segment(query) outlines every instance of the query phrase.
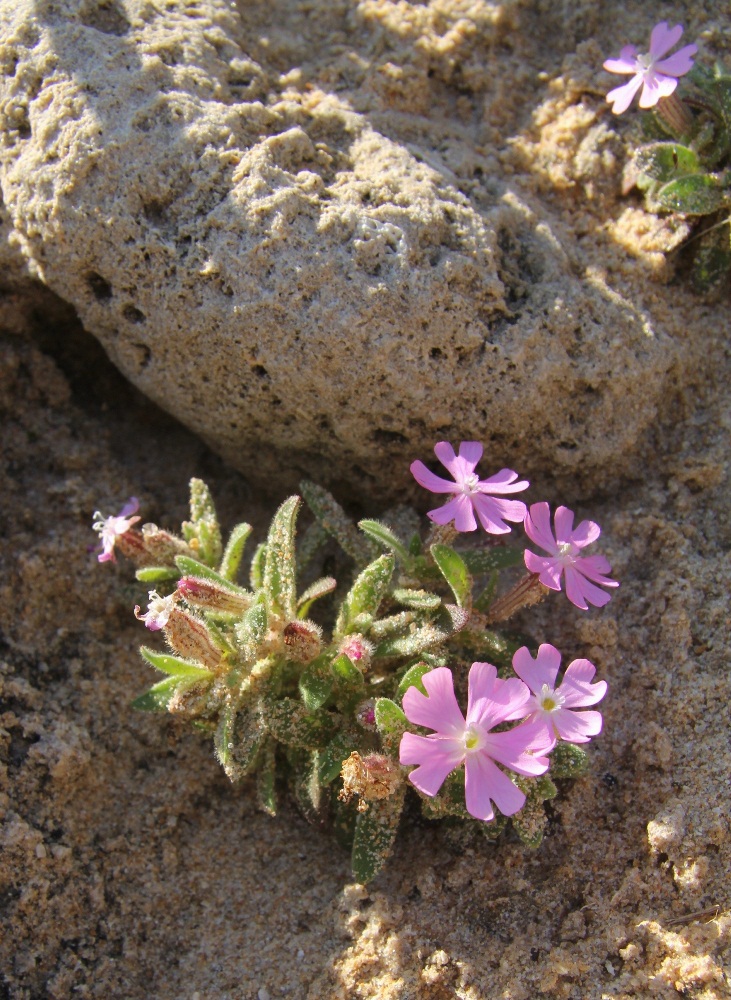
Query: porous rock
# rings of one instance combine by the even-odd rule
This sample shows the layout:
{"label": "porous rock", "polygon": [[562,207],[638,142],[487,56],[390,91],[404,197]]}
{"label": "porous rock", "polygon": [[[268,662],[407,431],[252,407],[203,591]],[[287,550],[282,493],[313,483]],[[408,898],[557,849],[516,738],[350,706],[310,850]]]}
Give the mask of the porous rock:
{"label": "porous rock", "polygon": [[[358,2],[355,28],[372,49],[349,53],[351,21],[337,3],[322,26],[322,49],[304,75],[296,66],[301,53],[271,11],[271,39],[261,33],[261,3],[236,8],[222,0],[156,6],[146,0],[6,0],[2,11],[0,107],[2,193],[10,226],[4,249],[72,305],[126,376],[255,481],[293,485],[302,471],[325,482],[348,478],[376,495],[403,487],[410,459],[427,456],[435,440],[480,438],[489,444],[492,469],[506,463],[534,476],[550,471],[573,481],[572,492],[607,484],[630,470],[638,445],[656,418],[673,360],[669,342],[598,273],[587,274],[545,207],[517,191],[486,150],[479,150],[456,125],[453,162],[473,164],[470,184],[407,136],[429,129],[422,83],[435,74],[442,85],[460,64],[479,66],[480,47],[507,30],[494,5],[475,3],[471,21],[457,20],[435,40],[414,20],[409,44],[416,60],[400,68],[373,56],[388,26],[382,5]],[[357,83],[343,85],[343,58]],[[283,18],[296,4],[274,4]],[[409,115],[409,128],[391,125]]]}

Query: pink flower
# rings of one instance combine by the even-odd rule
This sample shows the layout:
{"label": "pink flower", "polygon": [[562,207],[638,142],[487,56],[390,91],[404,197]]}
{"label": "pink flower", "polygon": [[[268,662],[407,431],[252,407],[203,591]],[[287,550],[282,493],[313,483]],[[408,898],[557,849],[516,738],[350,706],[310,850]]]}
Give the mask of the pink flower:
{"label": "pink flower", "polygon": [[509,469],[504,469],[486,480],[480,480],[474,470],[482,455],[483,449],[481,443],[474,442],[461,442],[458,457],[450,444],[444,441],[436,444],[434,450],[437,457],[453,477],[454,482],[443,479],[433,473],[420,461],[414,461],[409,468],[419,484],[433,493],[450,493],[456,495],[444,505],[428,512],[429,519],[442,526],[453,520],[456,531],[472,531],[476,529],[475,511],[486,533],[503,534],[511,530],[505,521],[519,523],[525,518],[526,506],[523,502],[497,499],[489,494],[509,494],[525,490],[530,484],[526,481],[515,482],[517,473]]}
{"label": "pink flower", "polygon": [[532,504],[524,522],[526,534],[537,545],[549,553],[549,557],[539,556],[526,549],[524,556],[525,564],[529,572],[539,574],[540,583],[553,590],[561,591],[561,575],[565,575],[566,595],[571,602],[583,610],[588,610],[588,603],[598,607],[604,606],[610,599],[610,595],[601,590],[596,584],[608,587],[616,587],[620,584],[602,575],[611,571],[611,567],[606,558],[600,555],[580,557],[579,552],[598,538],[602,531],[596,523],[584,520],[573,530],[574,512],[560,505],[556,510],[554,519],[555,539],[550,524],[550,509],[547,502]]}
{"label": "pink flower", "polygon": [[126,533],[132,525],[140,520],[140,516],[133,516],[140,507],[137,498],[132,497],[117,516],[105,517],[98,511],[93,514],[94,520],[92,528],[100,534],[102,551],[98,556],[99,562],[115,561],[114,548],[117,537]]}
{"label": "pink flower", "polygon": [[650,108],[656,105],[661,98],[670,96],[677,87],[677,78],[689,72],[693,65],[692,57],[698,51],[695,44],[687,45],[666,59],[662,58],[679,40],[683,33],[682,26],[669,27],[668,22],[662,21],[652,29],[649,54],[638,54],[634,45],[627,45],[621,51],[618,59],[607,59],[602,66],[611,73],[632,75],[632,79],[625,84],[610,91],[605,99],[614,105],[612,109],[615,114],[621,114],[627,109],[639,88],[643,87],[639,102],[640,108]]}
{"label": "pink flower", "polygon": [[469,676],[467,718],[463,717],[455,696],[451,669],[441,666],[422,676],[427,697],[412,685],[403,696],[403,708],[410,722],[436,731],[426,736],[405,732],[400,743],[400,762],[405,765],[418,764],[408,777],[416,788],[427,796],[434,796],[449,774],[465,763],[465,797],[467,809],[474,818],[489,821],[494,818],[493,801],[504,815],[513,815],[524,805],[525,795],[498,766],[496,762],[522,775],[541,775],[548,769],[549,761],[545,755],[557,742],[544,724],[524,723],[504,732],[490,732],[499,723],[525,717],[530,694],[528,688],[518,679],[498,680],[496,667],[488,663],[478,662],[472,664]]}
{"label": "pink flower", "polygon": [[140,614],[140,607],[135,605],[134,612],[136,618],[144,622],[146,627],[152,631],[162,630],[167,624],[170,615],[177,603],[179,596],[177,590],[166,597],[162,597],[155,591],[149,591],[148,611],[144,614]]}
{"label": "pink flower", "polygon": [[576,712],[572,709],[597,704],[604,696],[608,687],[605,681],[591,683],[595,673],[595,666],[586,659],[573,660],[565,670],[561,684],[555,686],[561,660],[561,653],[551,644],[541,644],[535,660],[525,646],[517,650],[513,658],[513,670],[525,682],[532,692],[528,705],[528,721],[537,722],[544,726],[547,733],[573,743],[584,743],[602,731],[602,717],[599,711]]}

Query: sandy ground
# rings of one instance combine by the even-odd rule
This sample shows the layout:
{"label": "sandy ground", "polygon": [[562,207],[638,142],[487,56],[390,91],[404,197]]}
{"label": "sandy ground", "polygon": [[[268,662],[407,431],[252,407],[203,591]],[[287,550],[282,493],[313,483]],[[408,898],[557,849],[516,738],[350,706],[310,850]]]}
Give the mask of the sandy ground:
{"label": "sandy ground", "polygon": [[[140,496],[145,519],[173,526],[184,514],[188,478],[195,473],[210,481],[227,525],[244,516],[261,531],[279,491],[265,498],[127,384],[63,305],[40,290],[5,293],[0,302],[0,408],[2,415],[0,502],[0,756],[2,760],[0,894],[4,932],[0,945],[1,995],[20,1000],[70,997],[253,1000],[343,998],[511,1000],[620,1000],[649,997],[709,1000],[731,996],[731,831],[729,827],[729,593],[731,528],[728,494],[729,389],[728,298],[701,301],[658,252],[673,240],[673,224],[645,214],[636,195],[618,196],[621,161],[577,168],[586,115],[597,113],[602,97],[581,98],[587,48],[574,62],[546,66],[549,80],[524,82],[530,111],[512,94],[501,104],[505,128],[483,87],[486,121],[479,142],[492,141],[527,195],[549,202],[586,273],[605,274],[682,349],[675,380],[649,449],[638,450],[635,474],[600,492],[559,498],[603,524],[606,552],[623,586],[605,611],[582,615],[562,602],[547,603],[531,620],[532,631],[570,655],[587,655],[609,682],[604,732],[592,748],[592,771],[551,803],[549,834],[536,852],[508,839],[492,847],[478,837],[424,822],[411,810],[387,870],[367,889],[351,883],[348,858],[286,805],[276,820],[257,813],[251,787],[229,785],[204,739],[168,721],[133,713],[128,704],[150,679],[136,652],[141,628],[130,612],[141,595],[122,567],[99,566],[89,552],[92,511],[113,512],[130,494]],[[577,35],[611,31],[609,17],[577,4],[568,28]],[[634,5],[628,21],[644,34],[647,17]],[[553,495],[548,476],[534,486],[533,500]],[[711,4],[693,15],[711,25],[721,6]],[[662,16],[683,18],[683,4],[667,4]]]}

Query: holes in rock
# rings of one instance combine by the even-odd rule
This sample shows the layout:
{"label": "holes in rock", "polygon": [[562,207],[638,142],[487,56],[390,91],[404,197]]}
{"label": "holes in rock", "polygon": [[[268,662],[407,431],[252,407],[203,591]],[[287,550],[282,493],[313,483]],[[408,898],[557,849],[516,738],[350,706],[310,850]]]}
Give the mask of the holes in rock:
{"label": "holes in rock", "polygon": [[386,445],[393,444],[404,444],[408,443],[408,439],[403,435],[398,432],[377,428],[371,436],[374,443]]}
{"label": "holes in rock", "polygon": [[137,362],[139,371],[143,370],[148,366],[151,359],[151,350],[148,345],[141,343],[135,343],[133,346],[137,354]]}
{"label": "holes in rock", "polygon": [[443,351],[439,347],[435,347],[430,350],[429,355],[431,359],[438,360],[443,359],[445,356]]}
{"label": "holes in rock", "polygon": [[111,284],[104,278],[96,272],[90,272],[86,278],[87,285],[98,302],[107,301],[113,296],[113,290]]}
{"label": "holes in rock", "polygon": [[113,2],[99,2],[99,0],[90,0],[82,6],[80,14],[81,24],[105,34],[121,36],[127,33],[131,26],[123,11]]}
{"label": "holes in rock", "polygon": [[133,305],[129,304],[124,306],[122,312],[125,319],[134,324],[140,324],[146,322],[146,317],[144,313]]}
{"label": "holes in rock", "polygon": [[266,368],[261,365],[257,364],[253,365],[251,369],[253,374],[257,377],[261,379],[269,378],[269,374]]}

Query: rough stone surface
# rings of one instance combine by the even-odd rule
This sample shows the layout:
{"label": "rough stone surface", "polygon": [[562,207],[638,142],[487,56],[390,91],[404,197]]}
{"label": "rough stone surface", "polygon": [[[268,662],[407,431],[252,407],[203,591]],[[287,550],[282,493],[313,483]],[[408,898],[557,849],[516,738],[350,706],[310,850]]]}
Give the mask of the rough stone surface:
{"label": "rough stone surface", "polygon": [[[587,255],[520,165],[520,148],[505,141],[531,110],[517,99],[516,87],[531,91],[547,57],[535,36],[539,4],[456,0],[424,4],[339,0],[319,6],[294,0],[241,3],[240,12],[224,0],[158,5],[145,0],[8,0],[1,6],[0,182],[11,229],[6,243],[36,276],[71,304],[127,377],[259,484],[303,472],[332,483],[337,468],[354,468],[370,494],[403,488],[409,462],[442,437],[483,439],[496,468],[506,463],[534,476],[556,471],[582,488],[604,488],[630,473],[629,455],[647,436],[664,405],[680,355],[666,327],[641,311]],[[606,205],[618,191],[621,142],[599,98],[569,95],[571,120],[557,119],[569,142],[555,141],[545,166],[551,179]],[[584,52],[584,75],[597,54]]]}

